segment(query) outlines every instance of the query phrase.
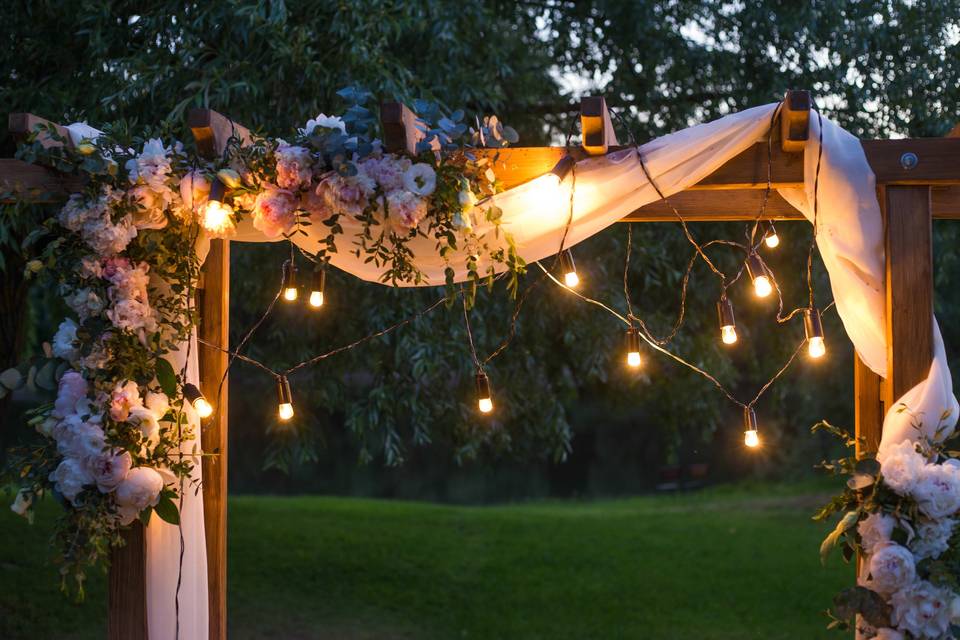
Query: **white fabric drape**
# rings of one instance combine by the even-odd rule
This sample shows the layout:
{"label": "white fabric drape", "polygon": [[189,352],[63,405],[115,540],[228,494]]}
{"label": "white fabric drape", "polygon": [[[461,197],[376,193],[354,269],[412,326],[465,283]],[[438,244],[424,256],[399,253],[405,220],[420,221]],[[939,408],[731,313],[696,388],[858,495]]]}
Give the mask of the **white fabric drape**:
{"label": "white fabric drape", "polygon": [[[865,364],[883,377],[886,373],[883,225],[875,190],[875,179],[858,140],[831,122],[824,120],[817,221],[819,249],[828,271],[837,308],[846,331]],[[503,228],[512,234],[521,256],[530,263],[558,252],[568,219],[570,190],[575,181],[573,214],[565,246],[572,246],[613,224],[632,211],[660,199],[641,169],[634,149],[579,161],[574,175],[558,188],[545,177],[495,196],[494,202],[503,209]],[[661,191],[670,196],[693,185],[766,135],[776,104],[761,106],[654,140],[640,147],[648,168]],[[206,638],[206,576],[201,497],[187,493],[183,528],[186,546],[180,615],[181,639]],[[148,584],[151,640],[172,638],[172,609],[180,543],[168,526],[154,518],[148,530]],[[934,323],[935,353],[928,377],[899,400],[915,415],[923,415],[923,431],[931,436],[945,410],[952,414],[945,422],[948,432],[953,430],[959,413],[939,329]],[[813,193],[821,124],[813,116],[805,152],[804,189],[782,189],[783,197],[813,222]],[[360,225],[343,215],[343,248],[331,258],[333,265],[362,279],[378,282],[381,270],[348,253],[348,244]],[[434,239],[415,239],[410,244],[418,266],[432,285],[442,285],[447,264],[436,255]],[[916,435],[908,414],[891,409],[885,419],[881,450]],[[306,251],[316,251],[325,226],[315,225],[305,237],[295,239]],[[267,241],[246,218],[239,226],[236,241]],[[468,249],[463,249],[449,260],[459,281],[467,278],[463,265]],[[191,379],[196,380],[196,349],[191,350]],[[475,226],[476,232],[492,231],[492,226],[479,220]]]}

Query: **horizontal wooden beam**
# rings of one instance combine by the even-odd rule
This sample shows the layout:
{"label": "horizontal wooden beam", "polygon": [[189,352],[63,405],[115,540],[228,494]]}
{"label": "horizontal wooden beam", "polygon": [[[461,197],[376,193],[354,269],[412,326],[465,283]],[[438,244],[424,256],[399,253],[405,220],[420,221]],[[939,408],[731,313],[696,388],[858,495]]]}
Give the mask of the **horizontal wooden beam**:
{"label": "horizontal wooden beam", "polygon": [[0,203],[8,203],[16,199],[27,200],[38,203],[64,202],[70,194],[81,190],[84,183],[80,177],[61,174],[45,167],[10,158],[0,158]]}
{"label": "horizontal wooden beam", "polygon": [[221,156],[225,149],[228,141],[233,136],[238,137],[242,144],[248,144],[251,140],[251,134],[249,129],[234,122],[229,118],[211,109],[193,108],[188,113],[188,125],[191,129],[194,136],[198,151],[201,156],[209,158]]}
{"label": "horizontal wooden beam", "polygon": [[[748,221],[756,219],[760,211],[764,194],[763,190],[751,189],[727,190],[720,194],[715,191],[689,190],[669,196],[669,200],[680,213],[685,221],[695,222],[702,221]],[[622,222],[676,222],[677,218],[671,207],[663,199],[643,207],[623,218]],[[770,195],[763,218],[767,220],[804,220],[802,214],[774,191]]]}
{"label": "horizontal wooden beam", "polygon": [[[20,142],[24,140],[28,134],[32,133],[38,125],[45,125],[52,126],[56,129],[57,133],[65,139],[67,145],[73,145],[67,128],[63,126],[29,113],[11,113],[8,117],[8,131],[10,135],[15,141]],[[53,139],[48,135],[42,135],[39,139],[41,144],[47,148],[60,145],[61,143]]]}
{"label": "horizontal wooden beam", "polygon": [[914,184],[927,185],[945,185],[960,184],[960,138],[917,138],[911,139],[877,140],[863,140],[862,144],[868,160],[876,176],[877,183],[908,185]]}

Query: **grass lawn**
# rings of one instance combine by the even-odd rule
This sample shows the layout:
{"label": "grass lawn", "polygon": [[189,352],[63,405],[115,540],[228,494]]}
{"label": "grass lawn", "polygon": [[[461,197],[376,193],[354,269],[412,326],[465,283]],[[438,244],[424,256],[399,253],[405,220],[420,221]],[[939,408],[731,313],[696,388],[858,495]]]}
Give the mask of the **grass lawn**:
{"label": "grass lawn", "polygon": [[[700,640],[830,638],[821,613],[835,591],[850,582],[852,570],[838,560],[825,569],[818,562],[818,545],[826,529],[808,520],[821,486],[717,489],[681,496],[659,496],[600,502],[545,502],[493,507],[455,507],[413,503],[316,497],[234,497],[230,503],[229,593],[230,639],[332,640],[439,639],[693,639]],[[0,513],[0,639],[80,639],[105,637],[105,578],[99,575],[92,578],[86,605],[69,604],[59,595],[47,539],[57,507],[46,504],[33,529],[5,508]]]}

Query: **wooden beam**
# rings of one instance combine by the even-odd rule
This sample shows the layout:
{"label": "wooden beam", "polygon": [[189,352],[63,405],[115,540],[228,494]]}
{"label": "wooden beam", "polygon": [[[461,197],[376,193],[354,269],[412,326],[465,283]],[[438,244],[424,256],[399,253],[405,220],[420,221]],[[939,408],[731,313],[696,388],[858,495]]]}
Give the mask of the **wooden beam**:
{"label": "wooden beam", "polygon": [[[207,557],[209,633],[210,640],[226,639],[227,507],[228,429],[228,385],[226,380],[220,385],[228,364],[227,355],[220,350],[201,344],[199,348],[200,384],[202,393],[214,403],[214,414],[203,423],[201,434],[201,444],[204,455],[202,463],[204,520]],[[199,337],[206,342],[226,349],[229,344],[229,240],[212,240],[202,271],[204,286],[197,304],[200,312]]]}
{"label": "wooden beam", "polygon": [[240,139],[241,144],[248,144],[252,138],[250,131],[245,127],[234,122],[227,117],[211,109],[193,108],[188,113],[188,125],[191,129],[200,155],[209,158],[220,156],[224,151],[230,138],[234,136]]}
{"label": "wooden beam", "polygon": [[582,141],[581,145],[588,155],[602,155],[607,153],[610,146],[614,146],[618,144],[608,108],[602,96],[589,96],[581,99],[581,133]]}
{"label": "wooden beam", "polygon": [[[886,323],[888,354],[887,362],[888,374],[884,388],[885,407],[892,408],[896,400],[928,375],[933,355],[933,304],[932,225],[930,187],[887,185],[881,188],[881,200],[884,212],[886,247]],[[939,416],[925,418],[936,420]]]}
{"label": "wooden beam", "polygon": [[418,142],[424,138],[424,133],[418,126],[418,119],[415,113],[404,104],[399,102],[383,102],[380,109],[380,118],[383,131],[383,145],[386,150],[393,153],[403,153],[413,156],[417,155],[416,147]]}
{"label": "wooden beam", "polygon": [[146,548],[144,528],[140,521],[136,521],[127,529],[120,532],[125,546],[111,548],[108,600],[107,634],[109,640],[128,640],[134,638],[147,640],[148,636],[146,593]]}
{"label": "wooden beam", "polygon": [[[764,191],[754,189],[728,190],[721,193],[714,191],[688,190],[669,197],[670,202],[677,208],[685,220],[690,222],[707,221],[750,221],[756,219],[762,204]],[[645,206],[625,217],[622,222],[676,222],[677,217],[665,201],[661,200]],[[771,192],[766,206],[764,220],[806,220],[801,212],[793,207],[776,192]]]}
{"label": "wooden beam", "polygon": [[960,185],[960,138],[918,138],[913,139],[879,140],[863,140],[862,144],[868,160],[876,176],[877,184],[924,185]]}
{"label": "wooden beam", "polygon": [[781,148],[784,152],[793,153],[803,153],[809,134],[809,121],[812,103],[810,92],[805,90],[787,90],[781,109],[780,117]]}
{"label": "wooden beam", "polygon": [[[32,114],[19,112],[21,113],[10,113],[8,117],[8,132],[13,139],[18,142],[22,141],[40,125],[52,125],[56,130],[58,135],[62,136],[66,141],[67,146],[72,146],[69,130],[63,126]],[[48,148],[62,145],[60,141],[55,140],[46,134],[42,134],[38,139],[43,147]]]}
{"label": "wooden beam", "polygon": [[855,409],[855,432],[857,437],[863,439],[863,445],[858,441],[855,454],[860,458],[869,453],[874,455],[879,447],[883,418],[885,414],[882,393],[883,380],[863,363],[858,354],[854,353]]}
{"label": "wooden beam", "polygon": [[10,158],[0,158],[0,203],[9,203],[17,199],[40,203],[53,203],[65,201],[69,194],[80,191],[83,187],[84,181],[76,176],[61,174],[45,167]]}

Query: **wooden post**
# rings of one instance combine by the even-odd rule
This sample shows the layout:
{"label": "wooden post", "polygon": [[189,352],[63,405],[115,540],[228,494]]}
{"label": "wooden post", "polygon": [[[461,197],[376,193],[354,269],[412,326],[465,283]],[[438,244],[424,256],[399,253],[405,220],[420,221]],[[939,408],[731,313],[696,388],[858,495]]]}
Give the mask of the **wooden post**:
{"label": "wooden post", "polygon": [[855,433],[857,437],[863,439],[863,443],[858,442],[855,455],[859,458],[867,454],[873,454],[878,450],[882,427],[883,418],[885,414],[882,393],[883,379],[864,364],[855,352]]}
{"label": "wooden post", "polygon": [[121,533],[125,546],[111,549],[110,562],[107,631],[109,640],[148,639],[148,629],[146,595],[146,548],[144,526],[137,520],[129,528]]}
{"label": "wooden post", "polygon": [[[931,191],[929,186],[888,185],[881,188],[886,239],[886,323],[888,354],[887,360],[888,374],[884,388],[885,406],[889,409],[898,398],[928,375],[933,353],[933,292]],[[936,420],[939,416],[926,416],[923,418]]]}
{"label": "wooden post", "polygon": [[582,139],[581,146],[590,155],[602,155],[607,153],[610,146],[614,146],[618,144],[608,108],[602,96],[589,96],[581,99],[581,135]]}
{"label": "wooden post", "polygon": [[[227,354],[215,348],[199,345],[200,382],[201,390],[208,399],[215,400],[214,414],[202,425],[201,444],[205,455],[202,462],[204,513],[207,559],[209,640],[225,640],[227,627],[226,604],[227,536],[228,406],[228,382],[224,377],[228,363]],[[200,318],[199,336],[206,342],[224,349],[229,346],[229,300],[230,246],[228,240],[212,240],[202,271],[203,288],[198,299]],[[196,139],[200,152],[209,157],[222,155],[230,136],[238,136],[243,143],[249,140],[249,131],[213,110],[195,109],[188,116],[188,121]]]}
{"label": "wooden post", "polygon": [[802,153],[809,135],[809,121],[812,102],[809,91],[803,90],[791,90],[786,92],[781,110],[780,119],[781,147],[784,152],[793,153]]}

